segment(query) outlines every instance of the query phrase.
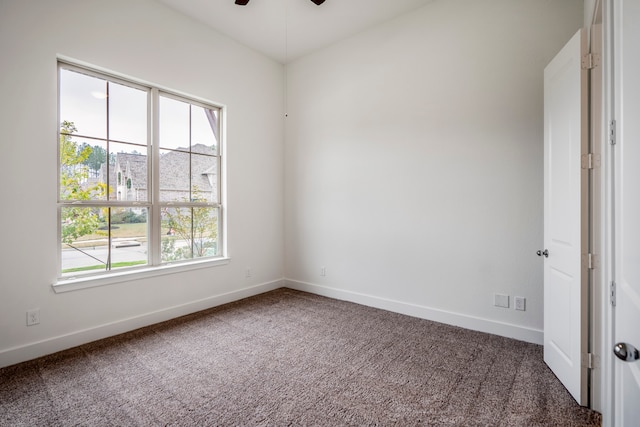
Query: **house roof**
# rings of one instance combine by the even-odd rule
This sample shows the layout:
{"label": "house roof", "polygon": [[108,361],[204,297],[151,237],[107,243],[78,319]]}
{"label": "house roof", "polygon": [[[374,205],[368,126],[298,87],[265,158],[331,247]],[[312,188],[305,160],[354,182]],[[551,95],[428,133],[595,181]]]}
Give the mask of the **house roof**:
{"label": "house roof", "polygon": [[212,191],[212,186],[208,176],[210,174],[216,175],[217,161],[213,147],[206,146],[202,144],[197,144],[191,147],[191,154],[184,148],[179,148],[174,151],[167,151],[160,155],[160,191],[167,190],[182,190],[187,191],[189,188],[189,158],[191,158],[191,183],[195,189],[202,191]]}
{"label": "house roof", "polygon": [[[117,153],[116,164],[119,164],[122,171],[127,173],[127,178],[131,179],[133,187],[140,188],[146,188],[147,180],[147,156],[143,154],[123,153]],[[113,185],[117,182],[117,177],[110,173],[110,184]],[[124,185],[125,181],[120,184]]]}
{"label": "house roof", "polygon": [[[191,146],[191,153],[188,148],[181,147],[174,150],[167,150],[161,153],[159,162],[160,172],[160,192],[175,193],[170,199],[177,200],[188,196],[191,184],[193,189],[217,196],[217,173],[218,167],[215,147],[199,144]],[[125,174],[127,179],[131,179],[131,188],[139,190],[147,190],[147,155],[143,154],[118,152],[115,156],[115,164],[109,166],[109,184],[113,189],[117,188],[117,172],[118,168]],[[101,172],[103,181],[107,165],[103,165]],[[191,180],[189,172],[190,165],[189,160],[191,160]],[[127,185],[124,181],[119,185]]]}

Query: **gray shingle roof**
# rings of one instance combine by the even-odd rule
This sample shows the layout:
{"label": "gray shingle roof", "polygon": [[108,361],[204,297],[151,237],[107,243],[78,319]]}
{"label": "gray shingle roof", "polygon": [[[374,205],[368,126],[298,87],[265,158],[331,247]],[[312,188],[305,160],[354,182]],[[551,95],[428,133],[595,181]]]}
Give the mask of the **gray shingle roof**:
{"label": "gray shingle roof", "polygon": [[[209,201],[217,201],[217,188],[218,166],[214,148],[203,144],[197,144],[191,147],[191,154],[186,147],[171,151],[165,150],[161,153],[159,162],[160,172],[160,184],[161,200],[185,201],[189,199],[190,183],[193,190],[200,192],[199,199],[206,196]],[[134,193],[146,197],[147,185],[147,156],[143,154],[117,153],[115,165],[109,165],[109,184],[122,200],[132,200],[124,194]],[[117,182],[117,174],[119,170],[123,175],[120,183]],[[126,179],[131,179],[131,189],[126,188]],[[191,158],[191,180],[189,174],[189,162]],[[101,172],[103,181],[105,172],[104,164]]]}

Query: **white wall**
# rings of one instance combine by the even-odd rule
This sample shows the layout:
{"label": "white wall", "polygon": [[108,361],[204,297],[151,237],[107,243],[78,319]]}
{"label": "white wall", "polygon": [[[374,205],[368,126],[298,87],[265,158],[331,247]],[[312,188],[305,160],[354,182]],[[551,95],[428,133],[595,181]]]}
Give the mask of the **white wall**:
{"label": "white wall", "polygon": [[[0,139],[2,158],[0,170],[0,225],[0,367],[41,354],[279,286],[283,268],[283,70],[282,66],[150,0],[56,0],[0,1]],[[59,294],[55,294],[50,287],[56,279],[56,192],[57,112],[56,55],[63,55],[172,89],[224,104],[228,107],[228,245],[231,261],[229,265]],[[26,327],[26,309],[41,308],[41,325]],[[245,279],[245,267],[252,267],[253,278]]]}
{"label": "white wall", "polygon": [[[433,319],[541,343],[543,323],[542,261],[534,254],[543,244],[543,68],[583,23],[583,0],[551,1],[529,0],[442,0],[291,63],[287,69],[288,114],[285,149],[285,273],[290,286]],[[493,306],[493,293],[527,297],[526,311]],[[327,276],[319,275],[324,265]]]}

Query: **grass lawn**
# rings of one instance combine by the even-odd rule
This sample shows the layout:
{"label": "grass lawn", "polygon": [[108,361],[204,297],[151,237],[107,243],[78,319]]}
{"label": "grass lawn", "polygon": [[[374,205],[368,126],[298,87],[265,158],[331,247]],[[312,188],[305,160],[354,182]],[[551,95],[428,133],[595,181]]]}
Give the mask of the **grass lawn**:
{"label": "grass lawn", "polygon": [[[128,223],[124,224],[112,224],[112,238],[146,238],[147,232],[147,223]],[[98,230],[98,232],[80,237],[77,242],[92,240],[103,239],[107,238],[107,230]]]}
{"label": "grass lawn", "polygon": [[[62,270],[62,273],[78,272],[83,271],[98,270],[102,270],[105,268],[104,265],[92,265],[94,266],[79,267],[66,269]],[[114,269],[122,267],[126,267],[145,264],[148,262],[144,260],[140,260],[142,261],[138,261],[120,262],[112,263],[112,269]]]}

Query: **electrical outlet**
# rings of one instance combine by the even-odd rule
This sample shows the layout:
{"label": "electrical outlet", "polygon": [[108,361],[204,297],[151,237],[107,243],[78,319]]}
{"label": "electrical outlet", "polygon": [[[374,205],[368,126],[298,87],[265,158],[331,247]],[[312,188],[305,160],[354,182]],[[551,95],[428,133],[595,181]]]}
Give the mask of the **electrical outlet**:
{"label": "electrical outlet", "polygon": [[32,309],[27,311],[27,326],[29,326],[36,325],[40,323],[40,310],[38,309]]}
{"label": "electrical outlet", "polygon": [[509,308],[509,295],[499,294],[494,294],[494,306],[506,308]]}
{"label": "electrical outlet", "polygon": [[515,310],[524,311],[526,310],[526,299],[525,297],[521,297],[515,296],[517,297],[514,297]]}
{"label": "electrical outlet", "polygon": [[320,272],[320,274],[322,277],[326,276],[326,269],[323,265],[323,267],[321,267]]}
{"label": "electrical outlet", "polygon": [[246,278],[250,278],[252,277],[252,273],[251,268],[247,267],[245,272],[245,276]]}

